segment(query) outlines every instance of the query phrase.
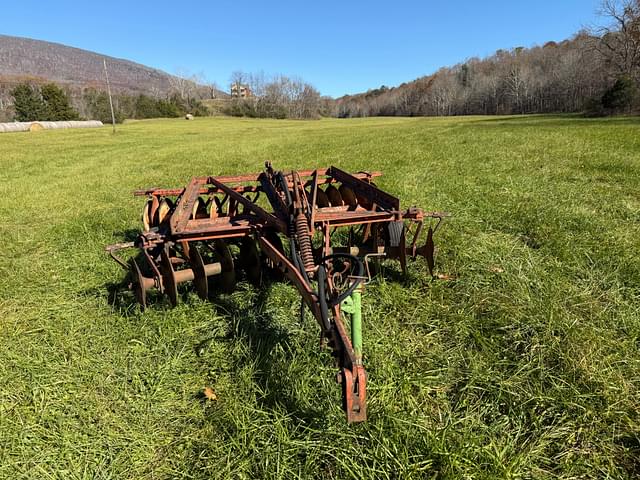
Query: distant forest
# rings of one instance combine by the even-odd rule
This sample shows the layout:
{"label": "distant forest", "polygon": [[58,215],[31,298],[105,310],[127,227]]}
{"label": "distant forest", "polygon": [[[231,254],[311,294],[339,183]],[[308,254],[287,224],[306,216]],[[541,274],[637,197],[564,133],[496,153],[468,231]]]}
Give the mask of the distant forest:
{"label": "distant forest", "polygon": [[[308,119],[329,117],[480,115],[583,112],[594,116],[640,112],[640,0],[603,0],[601,4],[602,26],[579,32],[569,39],[530,48],[521,47],[498,51],[488,58],[474,58],[396,87],[383,86],[367,92],[338,98],[322,97],[314,87],[301,78],[236,71],[231,76],[229,86],[244,94],[231,95],[221,91],[215,83],[197,75],[172,75],[124,60],[109,58],[108,63],[114,87],[115,121],[131,118],[175,117],[187,114],[200,115],[222,114],[247,117]],[[0,51],[4,63],[0,63],[0,121],[69,117],[111,121],[109,102],[104,88],[103,55],[47,42],[0,35]],[[51,93],[64,108],[49,108]]]}
{"label": "distant forest", "polygon": [[585,112],[595,115],[632,112],[639,109],[638,88],[640,84],[640,0],[604,0],[600,8],[605,25],[590,31],[581,31],[572,38],[559,43],[549,42],[541,46],[497,51],[494,55],[483,59],[473,58],[452,67],[443,68],[433,74],[393,88],[384,86],[366,93],[341,97],[335,101],[332,114],[339,117],[474,115]]}

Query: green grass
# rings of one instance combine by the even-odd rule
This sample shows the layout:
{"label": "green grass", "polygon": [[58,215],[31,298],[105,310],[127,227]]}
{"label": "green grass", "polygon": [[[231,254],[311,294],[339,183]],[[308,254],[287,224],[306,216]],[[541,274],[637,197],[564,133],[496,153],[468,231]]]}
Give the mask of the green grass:
{"label": "green grass", "polygon": [[[327,120],[308,122],[230,119],[226,118],[139,122],[123,125],[114,137],[108,129],[0,135],[0,234],[3,256],[0,268],[0,478],[450,478],[638,478],[640,469],[640,118],[598,119],[535,117]],[[370,284],[364,297],[365,360],[369,375],[369,422],[346,426],[329,354],[318,349],[318,329],[310,317],[299,323],[297,292],[288,284],[274,284],[260,291],[241,283],[237,292],[210,304],[189,293],[178,309],[161,302],[142,315],[125,294],[112,295],[124,274],[104,252],[104,245],[120,241],[138,229],[142,200],[131,196],[132,189],[148,186],[183,186],[192,175],[258,172],[266,159],[279,168],[310,168],[332,164],[348,170],[383,170],[379,186],[400,197],[404,206],[417,205],[454,214],[439,236],[438,271],[454,278],[430,283],[423,260],[410,265],[410,279],[402,283],[393,273]],[[199,394],[206,385],[215,389],[218,401],[202,401]]]}

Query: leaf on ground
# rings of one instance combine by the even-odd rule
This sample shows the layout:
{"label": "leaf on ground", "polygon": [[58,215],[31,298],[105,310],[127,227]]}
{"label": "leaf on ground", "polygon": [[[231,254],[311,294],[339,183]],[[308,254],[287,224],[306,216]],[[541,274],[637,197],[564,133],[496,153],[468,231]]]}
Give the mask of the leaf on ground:
{"label": "leaf on ground", "polygon": [[210,387],[206,387],[203,391],[203,394],[206,399],[210,401],[215,401],[218,399],[217,395],[214,390]]}
{"label": "leaf on ground", "polygon": [[457,278],[453,275],[445,274],[437,274],[436,277],[438,279],[447,281],[450,280],[454,280]]}

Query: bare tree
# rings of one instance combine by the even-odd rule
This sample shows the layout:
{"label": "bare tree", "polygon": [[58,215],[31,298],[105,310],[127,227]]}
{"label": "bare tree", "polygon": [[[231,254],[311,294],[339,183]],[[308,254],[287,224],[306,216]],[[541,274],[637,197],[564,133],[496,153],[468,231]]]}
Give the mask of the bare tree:
{"label": "bare tree", "polygon": [[201,76],[197,74],[192,74],[188,72],[188,70],[181,68],[177,68],[173,76],[170,77],[170,83],[172,91],[178,95],[181,100],[189,100],[194,98],[198,98],[198,85],[204,83]]}
{"label": "bare tree", "polygon": [[600,14],[609,20],[609,24],[596,29],[600,40],[596,43],[598,50],[613,69],[617,76],[627,75],[637,77],[640,69],[640,0],[603,0],[601,5]]}
{"label": "bare tree", "polygon": [[213,81],[208,81],[206,84],[208,88],[209,94],[209,98],[214,99],[217,97],[219,89],[217,82]]}
{"label": "bare tree", "polygon": [[149,91],[150,96],[154,98],[155,99],[159,99],[162,95],[162,90],[156,86],[152,86],[150,90]]}

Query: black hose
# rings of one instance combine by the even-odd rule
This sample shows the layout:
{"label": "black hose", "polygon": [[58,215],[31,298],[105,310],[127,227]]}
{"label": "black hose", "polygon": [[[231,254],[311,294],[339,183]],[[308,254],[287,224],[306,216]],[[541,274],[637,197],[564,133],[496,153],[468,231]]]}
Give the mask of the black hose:
{"label": "black hose", "polygon": [[[320,263],[323,264],[328,260],[335,259],[347,259],[357,266],[357,274],[355,280],[347,290],[328,303],[332,306],[334,306],[340,303],[354,292],[357,287],[364,281],[364,265],[358,258],[352,255],[344,253],[334,253],[326,256],[321,259]],[[320,286],[320,279],[318,279],[319,284]],[[324,268],[322,264],[320,268]],[[325,273],[325,279],[326,277],[326,271]]]}
{"label": "black hose", "polygon": [[288,183],[285,178],[284,174],[280,171],[276,173],[277,178],[281,185],[280,185],[282,190],[284,191],[286,199],[287,207],[290,207],[292,204],[292,200],[290,192],[288,187]]}
{"label": "black hose", "polygon": [[300,260],[296,250],[295,243],[294,239],[290,239],[290,255],[293,263],[295,267],[298,271],[302,273],[302,272],[306,273]]}
{"label": "black hose", "polygon": [[296,254],[299,266],[299,269],[307,283],[308,284],[310,285],[310,279],[307,272],[305,268],[301,257],[299,253],[297,251]]}
{"label": "black hose", "polygon": [[[328,307],[324,282],[326,281],[326,273],[323,266],[320,265],[318,273],[318,292],[311,290],[312,294],[316,295],[320,306],[321,320],[324,326],[325,330],[329,331],[331,329],[331,325],[329,319]],[[302,260],[296,250],[295,245],[293,240],[291,240],[291,253],[294,265],[301,273],[307,284],[310,286],[311,284],[310,280],[306,271],[302,266]],[[303,312],[304,298],[301,304],[301,322],[303,317]],[[321,278],[320,270],[322,270],[323,277]]]}
{"label": "black hose", "polygon": [[326,330],[329,331],[331,330],[331,325],[329,319],[328,304],[326,296],[325,284],[326,280],[326,271],[324,266],[320,265],[317,272],[318,290],[317,296],[320,309],[321,318]]}
{"label": "black hose", "polygon": [[[329,312],[325,286],[326,276],[325,268],[321,265],[318,269],[318,293],[311,291],[317,296],[320,309],[321,320],[325,330],[330,332],[331,326],[329,316]],[[296,248],[294,236],[295,232],[295,218],[291,215],[289,221],[290,256],[295,267],[303,276],[308,285],[310,285],[310,281],[302,260]],[[285,195],[287,207],[290,208],[293,202],[291,196],[284,174],[280,171],[275,174],[278,181]],[[303,314],[303,303],[301,303],[301,319]]]}

